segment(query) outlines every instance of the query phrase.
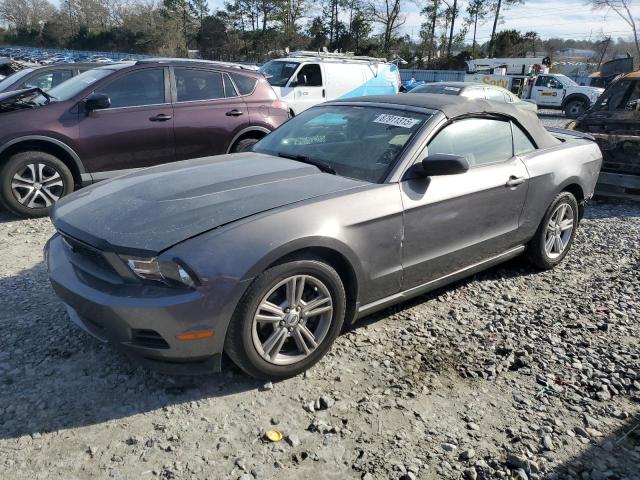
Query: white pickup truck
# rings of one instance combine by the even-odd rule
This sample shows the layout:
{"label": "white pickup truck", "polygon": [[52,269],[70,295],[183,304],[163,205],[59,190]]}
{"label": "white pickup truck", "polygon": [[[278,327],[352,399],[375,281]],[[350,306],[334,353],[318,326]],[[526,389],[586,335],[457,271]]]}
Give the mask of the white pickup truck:
{"label": "white pickup truck", "polygon": [[465,81],[497,85],[519,94],[523,100],[530,100],[536,103],[539,108],[559,109],[563,110],[568,118],[574,119],[578,117],[595,103],[604,90],[600,88],[581,86],[565,75],[559,74],[540,74],[529,81],[529,85],[523,88],[519,87],[530,77],[523,75],[500,75],[475,73],[466,75]]}
{"label": "white pickup truck", "polygon": [[573,119],[577,118],[595,103],[600,95],[604,92],[604,89],[579,85],[567,76],[560,74],[539,74],[529,89],[527,94],[526,90],[523,94],[523,99],[529,99],[534,101],[539,107],[543,108],[562,109],[567,117]]}

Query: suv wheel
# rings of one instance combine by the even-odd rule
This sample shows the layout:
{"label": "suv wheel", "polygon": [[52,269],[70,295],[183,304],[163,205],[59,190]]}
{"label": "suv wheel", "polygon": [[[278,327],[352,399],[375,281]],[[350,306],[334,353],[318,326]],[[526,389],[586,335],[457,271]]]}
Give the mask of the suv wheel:
{"label": "suv wheel", "polygon": [[561,262],[567,254],[574,240],[579,218],[578,204],[572,193],[562,192],[556,198],[547,211],[535,235],[528,248],[528,257],[532,264],[542,269],[551,269]]}
{"label": "suv wheel", "polygon": [[17,215],[29,217],[39,217],[48,215],[49,209],[57,200],[73,191],[74,187],[73,175],[67,166],[58,158],[48,153],[35,151],[16,153],[0,168],[0,200],[6,208]]}
{"label": "suv wheel", "polygon": [[572,119],[576,119],[579,117],[587,110],[588,106],[583,100],[573,100],[566,104],[564,111],[566,117]]}
{"label": "suv wheel", "polygon": [[235,143],[230,152],[232,153],[249,152],[253,147],[259,140],[254,138],[245,138]]}
{"label": "suv wheel", "polygon": [[241,300],[229,326],[224,349],[231,359],[245,372],[257,378],[277,380],[294,376],[309,368],[324,356],[341,330],[345,316],[346,298],[342,282],[336,271],[322,260],[309,258],[291,261],[268,269],[256,278]]}

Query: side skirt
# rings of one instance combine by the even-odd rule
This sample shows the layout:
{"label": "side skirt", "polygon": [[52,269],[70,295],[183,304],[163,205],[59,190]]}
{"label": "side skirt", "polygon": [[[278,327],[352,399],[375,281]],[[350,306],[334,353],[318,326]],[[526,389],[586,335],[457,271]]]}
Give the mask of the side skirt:
{"label": "side skirt", "polygon": [[410,289],[403,291],[359,307],[357,317],[358,319],[395,304],[423,294],[472,275],[480,271],[484,270],[520,255],[527,248],[524,246],[519,246],[496,256],[464,268]]}

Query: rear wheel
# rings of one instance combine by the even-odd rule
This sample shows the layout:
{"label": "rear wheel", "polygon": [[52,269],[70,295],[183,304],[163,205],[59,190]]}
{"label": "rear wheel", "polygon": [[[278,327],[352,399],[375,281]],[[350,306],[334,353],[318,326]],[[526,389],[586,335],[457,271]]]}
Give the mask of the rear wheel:
{"label": "rear wheel", "polygon": [[224,350],[240,368],[254,377],[274,380],[287,378],[296,375],[309,368],[324,356],[339,333],[344,322],[346,299],[344,288],[340,277],[332,267],[318,259],[300,259],[272,267],[256,278],[240,302],[228,330]]}
{"label": "rear wheel", "polygon": [[583,100],[572,100],[567,103],[564,109],[565,114],[566,118],[575,119],[579,117],[587,110],[588,106]]}
{"label": "rear wheel", "polygon": [[15,214],[28,217],[38,217],[48,215],[49,209],[56,201],[73,191],[74,187],[73,175],[67,166],[58,158],[48,153],[36,151],[29,151],[14,154],[0,170],[0,200],[5,207]]}
{"label": "rear wheel", "polygon": [[572,193],[562,192],[556,198],[547,211],[534,237],[529,246],[527,254],[531,263],[542,269],[551,269],[561,262],[567,254],[574,240],[579,218],[578,204]]}
{"label": "rear wheel", "polygon": [[259,140],[255,138],[245,138],[235,143],[230,152],[233,153],[247,152],[252,150],[253,147]]}

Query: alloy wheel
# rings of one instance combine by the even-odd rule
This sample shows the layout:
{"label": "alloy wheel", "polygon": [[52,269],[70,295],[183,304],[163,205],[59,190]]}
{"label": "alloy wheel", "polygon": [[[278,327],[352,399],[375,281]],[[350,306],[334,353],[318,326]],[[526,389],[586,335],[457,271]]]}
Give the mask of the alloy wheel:
{"label": "alloy wheel", "polygon": [[288,365],[301,361],[313,353],[323,341],[329,331],[333,315],[333,302],[329,289],[320,279],[310,275],[293,275],[279,282],[262,298],[254,315],[252,326],[252,338],[254,346],[262,358],[270,363],[278,365]]}
{"label": "alloy wheel", "polygon": [[64,183],[60,172],[50,165],[43,163],[29,163],[18,170],[14,175],[11,182],[11,186],[13,194],[19,203],[27,207],[33,209],[45,208],[49,207],[61,197],[64,191]]}
{"label": "alloy wheel", "polygon": [[544,246],[546,254],[550,259],[555,259],[562,255],[566,249],[572,237],[574,226],[574,213],[572,208],[567,203],[561,203],[554,211],[549,220],[545,233],[545,244]]}

